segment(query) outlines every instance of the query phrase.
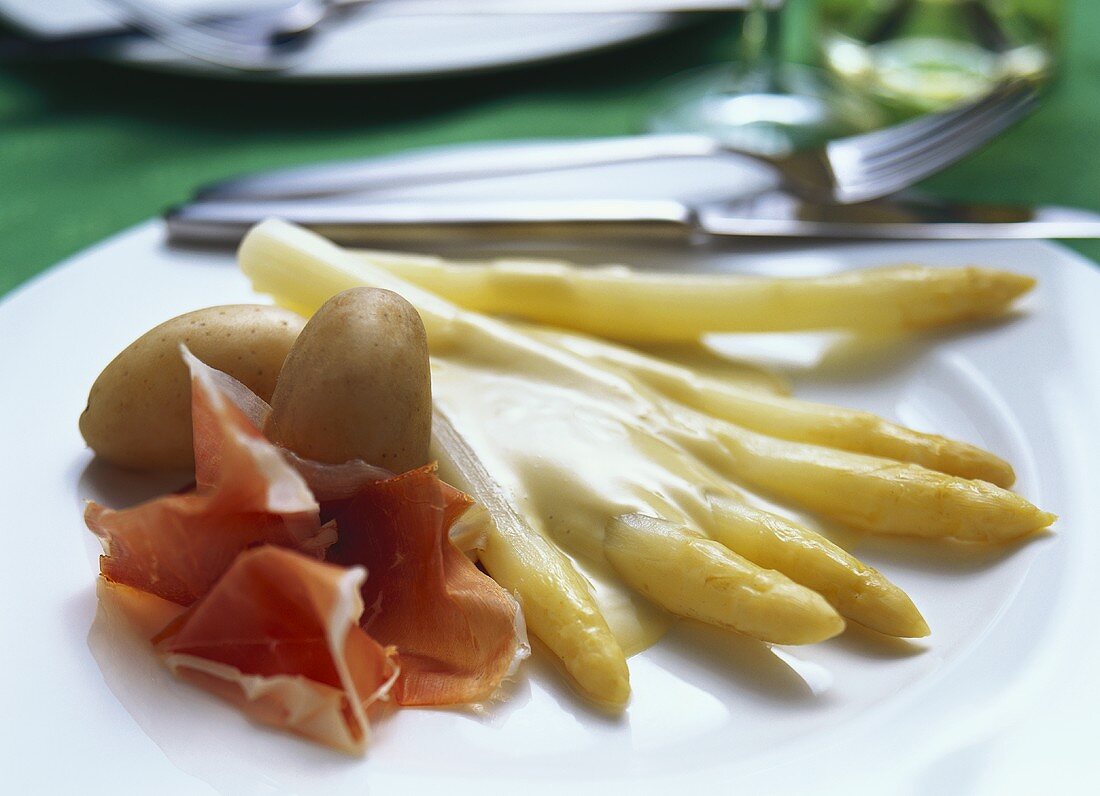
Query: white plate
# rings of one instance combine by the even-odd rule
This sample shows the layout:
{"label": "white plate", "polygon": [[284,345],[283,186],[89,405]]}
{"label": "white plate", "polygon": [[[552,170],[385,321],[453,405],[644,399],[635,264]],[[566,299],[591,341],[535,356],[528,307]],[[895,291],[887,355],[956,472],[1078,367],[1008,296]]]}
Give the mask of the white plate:
{"label": "white plate", "polygon": [[[550,60],[614,46],[656,34],[677,24],[677,17],[673,14],[462,16],[388,16],[379,14],[357,16],[324,32],[310,47],[304,60],[285,71],[247,75],[179,55],[172,50],[154,42],[130,42],[108,52],[110,59],[170,71],[240,79],[332,81],[353,80],[384,80],[492,70]],[[34,35],[51,36],[113,28],[117,24],[107,5],[93,0],[0,0],[0,15]],[[262,6],[287,5],[284,0],[148,0],[172,8],[208,11],[223,8],[239,9],[247,5]]]}
{"label": "white plate", "polygon": [[782,343],[801,395],[868,408],[918,427],[977,442],[1009,458],[1017,466],[1021,493],[1062,516],[1053,535],[1006,549],[959,554],[926,542],[862,542],[854,549],[910,592],[935,632],[927,642],[889,644],[855,631],[814,647],[777,649],[718,634],[681,630],[631,661],[635,698],[620,721],[590,711],[570,695],[547,664],[534,660],[509,701],[480,717],[455,712],[405,710],[381,726],[366,760],[352,760],[252,724],[232,709],[89,633],[95,611],[96,544],[80,519],[80,499],[101,493],[109,472],[94,467],[75,426],[90,384],[104,364],[136,335],[174,314],[202,306],[255,299],[228,254],[171,250],[163,244],[160,223],[150,222],[92,248],[12,294],[0,306],[0,447],[2,458],[4,556],[0,571],[1,768],[9,792],[160,793],[507,793],[656,791],[735,782],[747,792],[997,793],[1083,792],[1098,781],[1093,730],[1100,705],[1094,670],[1100,656],[1095,613],[1100,601],[1098,510],[1100,274],[1088,263],[1059,246],[1034,242],[903,244],[822,247],[737,253],[615,252],[650,264],[802,275],[909,260],[938,265],[979,263],[1032,273],[1042,281],[1019,318],[945,334],[853,361],[835,349],[821,360],[805,336]]}

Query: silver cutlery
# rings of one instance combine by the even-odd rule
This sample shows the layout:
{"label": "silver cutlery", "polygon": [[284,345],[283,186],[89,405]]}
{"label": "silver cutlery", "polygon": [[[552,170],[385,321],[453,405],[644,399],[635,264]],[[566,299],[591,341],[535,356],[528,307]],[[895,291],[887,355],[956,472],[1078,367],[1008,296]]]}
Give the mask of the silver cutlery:
{"label": "silver cutlery", "polygon": [[1035,105],[1038,88],[1025,80],[1005,83],[979,100],[866,134],[834,140],[821,148],[774,158],[739,152],[705,136],[681,135],[636,136],[535,144],[503,143],[497,146],[476,145],[447,152],[430,152],[298,168],[232,179],[201,189],[195,196],[198,201],[240,199],[258,200],[319,197],[506,176],[549,172],[593,166],[667,159],[731,156],[752,158],[773,168],[788,191],[820,203],[859,203],[893,194],[939,171],[976,150],[1028,113]]}
{"label": "silver cutlery", "polygon": [[1034,209],[949,203],[926,199],[884,201],[855,205],[816,205],[776,191],[733,203],[690,204],[671,200],[576,200],[423,202],[413,201],[389,202],[284,200],[267,202],[227,201],[193,203],[170,211],[165,217],[171,241],[234,246],[252,225],[268,217],[280,217],[306,226],[340,243],[350,245],[378,245],[395,242],[456,242],[493,236],[512,240],[575,238],[624,239],[659,239],[684,243],[734,237],[891,239],[1100,238],[1100,213],[1056,207]]}

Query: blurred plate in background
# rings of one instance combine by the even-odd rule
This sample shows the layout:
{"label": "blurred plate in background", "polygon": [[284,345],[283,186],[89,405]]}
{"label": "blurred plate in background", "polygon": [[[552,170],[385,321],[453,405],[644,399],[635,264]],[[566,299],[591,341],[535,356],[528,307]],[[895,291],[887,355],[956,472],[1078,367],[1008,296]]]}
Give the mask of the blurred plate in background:
{"label": "blurred plate in background", "polygon": [[[246,74],[188,58],[156,42],[141,39],[117,44],[105,54],[108,59],[162,70],[192,74],[269,80],[340,81],[403,79],[493,70],[562,58],[630,42],[670,29],[680,21],[675,14],[460,16],[394,16],[364,14],[334,25],[317,38],[300,63],[282,72]],[[119,27],[105,6],[93,0],[0,0],[0,17],[31,36],[54,37]],[[174,10],[202,13],[287,4],[285,0],[148,0]]]}

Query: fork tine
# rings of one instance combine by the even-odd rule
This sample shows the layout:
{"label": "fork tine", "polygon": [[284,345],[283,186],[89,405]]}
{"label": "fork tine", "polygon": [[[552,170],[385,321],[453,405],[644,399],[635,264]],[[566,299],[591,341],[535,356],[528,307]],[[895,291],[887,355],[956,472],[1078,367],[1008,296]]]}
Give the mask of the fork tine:
{"label": "fork tine", "polygon": [[950,124],[938,126],[922,140],[909,140],[900,143],[891,150],[882,149],[869,157],[862,157],[862,152],[846,151],[843,158],[834,158],[833,150],[829,150],[830,163],[836,178],[835,196],[841,202],[858,202],[880,197],[904,188],[938,171],[975,150],[1030,111],[1038,97],[1034,84],[1020,82],[1008,85],[991,103],[976,103],[953,116]]}
{"label": "fork tine", "polygon": [[184,54],[222,66],[244,70],[271,69],[271,52],[268,48],[233,35],[236,31],[231,27],[218,27],[181,20],[177,13],[153,3],[135,2],[131,0],[107,0],[110,4],[124,11],[127,15],[124,21],[136,28],[142,29],[154,38]]}
{"label": "fork tine", "polygon": [[959,157],[975,150],[1031,110],[1036,100],[1035,94],[1028,94],[1004,103],[974,118],[968,118],[953,131],[948,131],[925,144],[899,151],[894,157],[884,158],[868,165],[867,173],[870,178],[883,177],[892,174],[927,174],[928,170],[942,168]]}
{"label": "fork tine", "polygon": [[829,148],[849,149],[859,153],[860,157],[868,157],[893,150],[909,142],[921,140],[945,128],[950,129],[962,118],[982,111],[1001,102],[1018,88],[1010,84],[1002,84],[976,101],[959,105],[939,113],[923,115],[900,124],[867,133],[837,139],[830,143]]}
{"label": "fork tine", "polygon": [[210,44],[214,45],[216,50],[220,50],[218,43],[195,26],[181,24],[180,20],[174,15],[154,3],[149,4],[127,0],[108,0],[111,4],[125,11],[128,16],[124,21],[137,27],[145,27],[154,28],[158,35],[172,40],[182,45],[193,46],[203,52],[209,52]]}
{"label": "fork tine", "polygon": [[985,119],[979,124],[961,132],[955,141],[947,142],[936,148],[931,148],[922,155],[908,161],[902,160],[894,163],[888,168],[880,168],[870,173],[869,178],[880,181],[890,180],[901,181],[908,185],[918,181],[944,168],[968,154],[973,152],[1024,115],[1030,107],[1030,103],[1020,103],[991,118]]}
{"label": "fork tine", "polygon": [[1035,95],[1034,90],[1006,96],[997,102],[981,108],[973,107],[970,112],[957,117],[953,124],[941,128],[916,141],[901,143],[892,150],[883,151],[862,160],[865,172],[890,171],[900,165],[919,163],[921,159],[955,144],[969,143],[979,140],[982,134],[993,135],[1000,131],[1000,126],[1015,120],[1028,109]]}

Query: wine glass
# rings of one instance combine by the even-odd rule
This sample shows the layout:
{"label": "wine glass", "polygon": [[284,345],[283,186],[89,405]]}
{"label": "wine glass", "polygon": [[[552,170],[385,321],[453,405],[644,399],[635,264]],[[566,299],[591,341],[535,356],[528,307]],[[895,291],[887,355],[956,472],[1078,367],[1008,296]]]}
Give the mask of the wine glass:
{"label": "wine glass", "polygon": [[705,134],[732,148],[773,156],[780,156],[819,145],[831,139],[873,129],[883,124],[883,115],[878,106],[835,82],[824,72],[784,61],[782,27],[790,5],[782,0],[752,0],[746,12],[736,12],[742,23],[739,59],[735,63],[706,66],[673,78],[666,86],[660,108],[648,125],[652,132]]}
{"label": "wine glass", "polygon": [[902,117],[935,111],[977,97],[1003,81],[1023,77],[1037,82],[1049,78],[1055,66],[1055,53],[1065,0],[823,0],[817,0],[820,47],[825,65],[839,81]]}

